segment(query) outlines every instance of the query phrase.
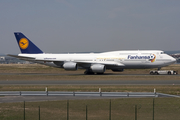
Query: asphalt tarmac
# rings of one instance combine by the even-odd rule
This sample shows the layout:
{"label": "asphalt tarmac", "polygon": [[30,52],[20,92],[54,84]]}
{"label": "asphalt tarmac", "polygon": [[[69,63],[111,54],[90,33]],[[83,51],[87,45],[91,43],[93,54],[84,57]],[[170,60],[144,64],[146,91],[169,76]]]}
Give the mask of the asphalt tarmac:
{"label": "asphalt tarmac", "polygon": [[[67,73],[0,73],[0,75],[34,75],[32,76],[36,75],[34,76],[38,75],[36,76],[40,75],[55,76],[65,76],[63,75],[68,76],[74,75],[77,76],[81,75],[79,76],[84,76],[83,72],[82,74],[76,73],[72,73],[74,72],[70,73],[66,72]],[[114,73],[105,73],[101,75],[98,76],[153,76],[153,75],[147,74],[126,74],[120,73],[122,74]],[[169,76],[167,75],[154,75],[155,76]],[[180,76],[180,74],[176,74],[178,75],[174,75],[176,76]],[[99,75],[94,75],[97,76]]]}

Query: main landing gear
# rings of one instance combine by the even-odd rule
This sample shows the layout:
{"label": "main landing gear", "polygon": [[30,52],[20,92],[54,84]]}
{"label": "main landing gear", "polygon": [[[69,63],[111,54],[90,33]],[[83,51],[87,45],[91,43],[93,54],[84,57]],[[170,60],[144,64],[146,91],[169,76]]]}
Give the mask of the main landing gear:
{"label": "main landing gear", "polygon": [[86,75],[94,75],[94,71],[93,73],[92,70],[87,69],[84,73]]}
{"label": "main landing gear", "polygon": [[[86,75],[94,75],[95,74],[92,70],[88,69],[83,73]],[[101,75],[105,73],[96,73],[97,75]]]}

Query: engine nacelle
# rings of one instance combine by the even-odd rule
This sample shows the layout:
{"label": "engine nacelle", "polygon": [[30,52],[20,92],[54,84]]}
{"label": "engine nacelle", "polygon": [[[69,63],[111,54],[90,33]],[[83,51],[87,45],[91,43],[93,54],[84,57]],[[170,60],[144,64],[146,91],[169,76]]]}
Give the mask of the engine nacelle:
{"label": "engine nacelle", "polygon": [[77,64],[72,62],[67,62],[63,64],[64,69],[67,70],[77,70],[78,68]]}
{"label": "engine nacelle", "polygon": [[90,67],[92,71],[92,72],[97,73],[104,73],[106,69],[105,65],[97,64],[95,64]]}
{"label": "engine nacelle", "polygon": [[114,72],[123,72],[125,70],[123,69],[110,69]]}

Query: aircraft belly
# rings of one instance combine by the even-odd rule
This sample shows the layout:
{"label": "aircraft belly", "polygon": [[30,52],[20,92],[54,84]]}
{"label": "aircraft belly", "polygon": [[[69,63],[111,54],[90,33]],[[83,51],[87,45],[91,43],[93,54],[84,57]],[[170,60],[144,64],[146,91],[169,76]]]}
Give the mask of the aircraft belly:
{"label": "aircraft belly", "polygon": [[81,63],[77,65],[80,67],[86,69],[90,68],[91,64],[92,63]]}

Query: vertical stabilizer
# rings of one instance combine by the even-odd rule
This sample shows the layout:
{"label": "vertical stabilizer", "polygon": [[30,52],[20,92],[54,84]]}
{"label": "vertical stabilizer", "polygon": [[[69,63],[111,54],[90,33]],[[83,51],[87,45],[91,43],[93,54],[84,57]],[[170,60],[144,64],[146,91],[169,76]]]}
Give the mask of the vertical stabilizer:
{"label": "vertical stabilizer", "polygon": [[33,43],[24,35],[20,32],[16,32],[14,33],[19,47],[21,51],[21,53],[33,54],[42,53],[44,53]]}

